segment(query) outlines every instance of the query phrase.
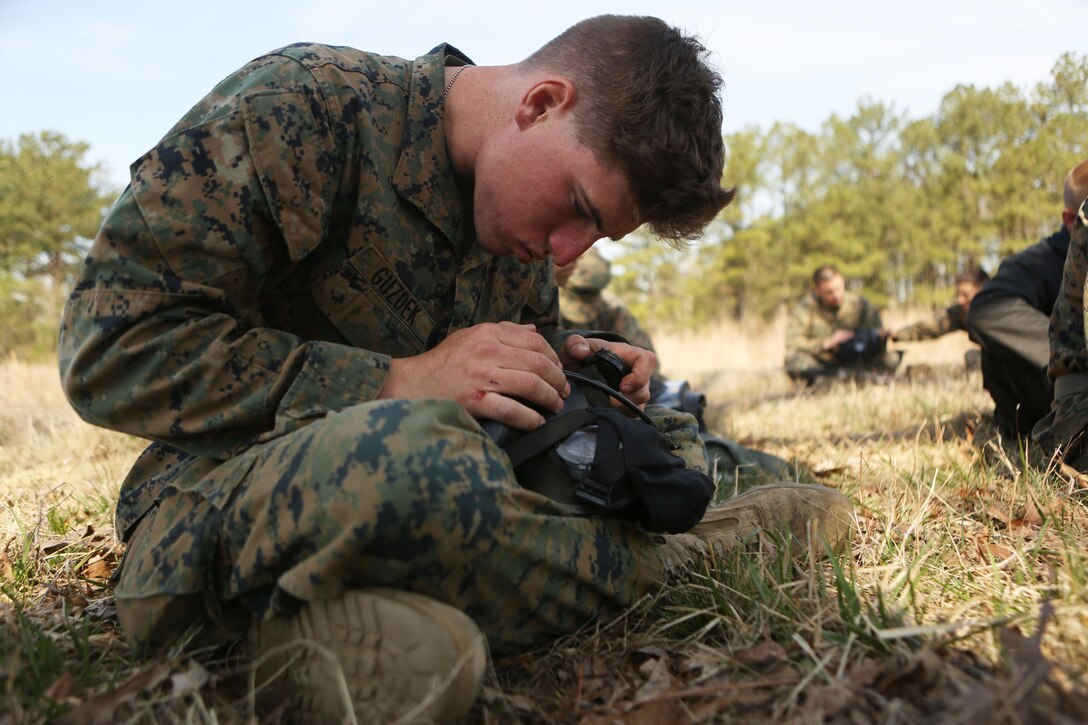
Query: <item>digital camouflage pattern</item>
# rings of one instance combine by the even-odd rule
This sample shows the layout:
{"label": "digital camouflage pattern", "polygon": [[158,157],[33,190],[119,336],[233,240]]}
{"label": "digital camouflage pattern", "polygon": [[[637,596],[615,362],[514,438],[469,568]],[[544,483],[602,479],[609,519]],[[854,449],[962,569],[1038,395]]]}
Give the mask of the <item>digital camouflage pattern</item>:
{"label": "digital camouflage pattern", "polygon": [[902,328],[894,333],[894,338],[898,341],[917,341],[937,338],[953,332],[966,330],[966,309],[961,305],[953,305],[935,315],[931,320],[924,320]]}
{"label": "digital camouflage pattern", "polygon": [[[656,556],[647,535],[624,523],[554,516],[549,502],[518,488],[504,457],[461,407],[447,401],[376,401],[392,358],[423,353],[458,329],[496,321],[530,322],[558,344],[558,303],[550,263],[492,257],[476,244],[470,212],[463,210],[445,146],[443,123],[443,66],[468,62],[448,45],[410,62],[340,47],[296,44],[257,59],[224,80],[131,168],[131,183],[107,216],[63,315],[59,354],[64,390],[87,421],[154,440],[122,484],[116,529],[129,543],[117,586],[119,615],[131,639],[146,644],[190,623],[178,611],[226,624],[224,636],[241,636],[231,612],[270,615],[350,586],[394,586],[421,592],[466,609],[499,649],[575,628],[603,607],[624,607],[649,586]],[[674,421],[693,462],[704,461],[693,419]]]}
{"label": "digital camouflage pattern", "polygon": [[[130,637],[134,628],[154,633],[146,637],[154,644],[161,621],[128,623],[146,613],[138,606],[125,611],[125,602],[143,602],[165,592],[203,600],[201,593],[218,592],[207,617],[227,640],[251,611],[260,616],[291,614],[305,600],[332,597],[350,588],[386,586],[419,592],[445,601],[467,612],[483,630],[493,651],[505,652],[578,627],[600,612],[621,609],[662,582],[663,572],[655,551],[659,537],[620,520],[566,516],[558,503],[515,485],[508,459],[459,404],[429,399],[413,401],[377,401],[334,412],[298,431],[255,446],[207,473],[200,466],[176,468],[157,507],[136,528],[117,590],[119,615]],[[692,417],[652,405],[649,410],[689,464],[706,470]],[[165,620],[169,612],[152,612]]]}
{"label": "digital camouflage pattern", "polygon": [[1059,294],[1051,315],[1049,332],[1050,354],[1048,377],[1055,386],[1055,396],[1049,413],[1036,423],[1031,435],[1046,456],[1059,451],[1066,462],[1083,472],[1088,472],[1088,452],[1084,445],[1085,434],[1088,429],[1088,380],[1088,345],[1085,333],[1087,308],[1084,303],[1088,278],[1088,199],[1080,208],[1073,227]]}
{"label": "digital camouflage pattern", "polygon": [[632,345],[653,351],[654,347],[650,336],[639,324],[634,316],[623,303],[604,291],[611,278],[610,263],[596,250],[592,248],[578,258],[575,268],[566,282],[559,290],[559,311],[561,328],[568,330],[595,330],[619,333]]}
{"label": "digital camouflage pattern", "polygon": [[[816,368],[834,369],[840,367],[833,350],[822,350],[822,341],[837,330],[875,329],[883,327],[880,312],[863,297],[848,291],[838,309],[825,308],[811,293],[806,293],[791,310],[787,323],[785,368],[789,371],[800,371]],[[895,369],[900,357],[890,351],[887,355],[868,361],[866,365],[877,368]]]}

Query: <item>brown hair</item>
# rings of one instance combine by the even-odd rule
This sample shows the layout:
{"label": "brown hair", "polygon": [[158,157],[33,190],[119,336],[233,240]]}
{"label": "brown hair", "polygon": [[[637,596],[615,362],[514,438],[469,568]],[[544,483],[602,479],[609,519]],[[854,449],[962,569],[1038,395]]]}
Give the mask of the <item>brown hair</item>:
{"label": "brown hair", "polygon": [[980,267],[969,267],[955,277],[954,284],[968,283],[980,288],[990,277],[986,271]]}
{"label": "brown hair", "polygon": [[736,190],[721,188],[724,157],[720,96],[721,78],[707,63],[705,46],[654,17],[603,15],[578,22],[521,63],[524,69],[544,69],[568,74],[576,89],[577,132],[579,141],[595,151],[602,162],[619,168],[633,189],[637,220],[648,225],[655,235],[678,242],[696,238],[721,209],[733,199]]}
{"label": "brown hair", "polygon": [[820,284],[833,278],[841,275],[837,268],[832,265],[823,265],[815,270],[812,276],[812,280],[813,286],[819,286]]}

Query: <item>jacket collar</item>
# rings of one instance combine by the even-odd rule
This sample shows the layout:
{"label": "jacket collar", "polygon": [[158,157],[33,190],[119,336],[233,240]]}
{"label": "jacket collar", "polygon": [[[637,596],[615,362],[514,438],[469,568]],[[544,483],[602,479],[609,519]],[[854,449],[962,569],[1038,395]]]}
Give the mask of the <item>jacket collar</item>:
{"label": "jacket collar", "polygon": [[465,216],[446,144],[444,128],[444,66],[472,63],[463,53],[447,43],[414,60],[409,91],[406,130],[399,159],[391,181],[401,197],[416,206],[452,243],[460,259],[470,247],[475,236],[470,223],[465,225]]}

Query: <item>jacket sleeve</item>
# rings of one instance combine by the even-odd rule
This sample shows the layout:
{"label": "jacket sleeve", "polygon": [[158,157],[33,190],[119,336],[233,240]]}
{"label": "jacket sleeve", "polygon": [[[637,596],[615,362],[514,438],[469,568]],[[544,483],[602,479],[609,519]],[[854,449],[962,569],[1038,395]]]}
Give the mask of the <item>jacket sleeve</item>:
{"label": "jacket sleeve", "polygon": [[388,370],[388,356],[339,344],[308,340],[264,325],[258,303],[279,278],[323,241],[329,229],[332,202],[350,141],[334,124],[335,113],[302,66],[282,57],[268,55],[227,78],[154,148],[131,166],[131,184],[106,217],[64,312],[59,341],[59,361],[64,389],[79,414],[89,422],[166,443],[199,456],[224,459],[253,442],[287,432],[326,412],[375,398]]}
{"label": "jacket sleeve", "polygon": [[963,322],[963,308],[959,306],[952,306],[934,315],[932,319],[919,322],[902,328],[894,334],[895,339],[901,341],[918,341],[938,338],[952,332],[965,329]]}
{"label": "jacket sleeve", "polygon": [[798,353],[806,353],[814,355],[820,355],[824,353],[822,346],[822,339],[816,335],[813,328],[809,306],[803,301],[793,305],[787,322],[786,345],[787,356]]}

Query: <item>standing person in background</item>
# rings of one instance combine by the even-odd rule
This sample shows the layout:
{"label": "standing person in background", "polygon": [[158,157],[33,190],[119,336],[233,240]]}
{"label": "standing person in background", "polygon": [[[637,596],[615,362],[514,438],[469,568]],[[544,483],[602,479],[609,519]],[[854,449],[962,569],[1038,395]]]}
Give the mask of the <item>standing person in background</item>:
{"label": "standing person in background", "polygon": [[1050,359],[1050,316],[1057,300],[1070,239],[1070,231],[1081,202],[1088,193],[1088,160],[1072,168],[1065,177],[1060,227],[1053,234],[1003,261],[994,277],[986,283],[972,302],[967,318],[968,333],[981,346],[981,366],[984,386],[995,403],[994,422],[1005,436],[1026,438],[1038,421],[1049,411],[1053,395],[1052,385],[1047,375],[1047,366]]}
{"label": "standing person in background", "polygon": [[813,272],[811,288],[792,309],[787,324],[785,369],[792,379],[812,383],[822,376],[845,377],[869,374],[884,375],[894,373],[902,357],[900,352],[886,350],[888,332],[884,329],[879,310],[864,297],[847,291],[843,275],[833,265],[824,265]]}

